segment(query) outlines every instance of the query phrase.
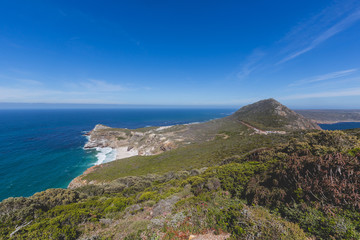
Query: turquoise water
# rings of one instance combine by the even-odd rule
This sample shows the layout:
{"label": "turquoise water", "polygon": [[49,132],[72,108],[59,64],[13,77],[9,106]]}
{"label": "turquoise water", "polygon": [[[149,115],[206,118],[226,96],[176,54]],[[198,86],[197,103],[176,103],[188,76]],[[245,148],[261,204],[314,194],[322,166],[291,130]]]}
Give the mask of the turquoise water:
{"label": "turquoise water", "polygon": [[10,197],[23,196],[29,196],[37,192],[50,188],[65,188],[71,180],[79,175],[97,161],[95,150],[82,150],[87,140],[82,134],[92,129],[96,124],[101,123],[112,127],[131,128],[180,124],[206,121],[211,119],[223,117],[232,113],[235,109],[107,109],[85,110],[74,109],[70,110],[0,110],[0,200]]}

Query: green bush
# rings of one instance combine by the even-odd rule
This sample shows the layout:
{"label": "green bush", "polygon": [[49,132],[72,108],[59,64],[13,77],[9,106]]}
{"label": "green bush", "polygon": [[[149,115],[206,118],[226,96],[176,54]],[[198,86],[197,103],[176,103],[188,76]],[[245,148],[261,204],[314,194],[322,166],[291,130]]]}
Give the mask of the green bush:
{"label": "green bush", "polygon": [[157,198],[157,194],[156,192],[148,191],[147,192],[143,192],[140,196],[138,200],[141,202],[151,200],[156,200]]}
{"label": "green bush", "polygon": [[105,214],[106,213],[117,212],[124,210],[125,208],[133,203],[133,200],[129,198],[121,197],[117,197],[119,198],[113,198],[108,200],[106,203],[110,205],[104,209]]}
{"label": "green bush", "polygon": [[[302,205],[296,205],[296,204],[291,207],[281,207],[280,213],[285,217],[299,224],[301,228],[314,235],[320,239],[360,239],[360,235],[358,222],[352,220],[348,217],[340,212],[336,214],[329,212],[327,213],[321,210],[309,207]],[[354,212],[351,214],[355,215],[360,220],[360,212]]]}

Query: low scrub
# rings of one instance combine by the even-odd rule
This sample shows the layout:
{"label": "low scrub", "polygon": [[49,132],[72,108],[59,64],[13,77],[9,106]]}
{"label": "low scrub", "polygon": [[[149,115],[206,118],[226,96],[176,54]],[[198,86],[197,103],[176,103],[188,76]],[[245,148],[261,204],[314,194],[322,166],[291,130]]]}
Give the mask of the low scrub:
{"label": "low scrub", "polygon": [[[29,239],[188,239],[191,234],[228,234],[234,239],[360,239],[360,162],[359,143],[356,136],[341,132],[316,131],[305,134],[298,132],[291,136],[299,136],[277,146],[254,149],[246,154],[239,154],[245,149],[235,150],[233,146],[241,146],[233,141],[224,145],[226,150],[216,149],[213,157],[219,165],[210,164],[205,168],[183,170],[132,176],[125,176],[100,185],[90,185],[72,190],[60,189],[51,189],[27,198],[10,198],[0,203],[0,239]],[[162,159],[160,154],[156,159]],[[168,155],[163,155],[166,160]]]}

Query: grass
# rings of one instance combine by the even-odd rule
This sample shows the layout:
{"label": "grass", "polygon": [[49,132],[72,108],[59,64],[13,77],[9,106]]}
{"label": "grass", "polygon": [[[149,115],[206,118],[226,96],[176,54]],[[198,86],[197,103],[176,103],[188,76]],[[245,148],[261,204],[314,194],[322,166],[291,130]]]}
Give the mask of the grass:
{"label": "grass", "polygon": [[[156,156],[124,159],[107,165],[99,170],[106,175],[105,180],[132,175],[137,175],[98,185],[90,185],[72,190],[64,189],[51,189],[28,198],[10,198],[0,203],[0,239],[8,239],[10,234],[19,226],[24,226],[14,235],[14,239],[189,239],[190,234],[231,234],[231,239],[360,239],[360,212],[355,209],[349,209],[340,205],[343,201],[331,203],[329,196],[334,188],[321,187],[328,198],[321,202],[307,197],[307,189],[330,183],[324,176],[318,175],[309,181],[301,181],[299,177],[306,176],[301,169],[306,168],[311,176],[316,176],[312,170],[317,171],[319,163],[325,173],[339,164],[334,157],[330,168],[325,168],[331,159],[321,161],[327,156],[328,150],[335,151],[337,158],[342,154],[351,153],[348,158],[344,158],[341,175],[335,173],[332,177],[334,181],[353,171],[348,183],[358,182],[358,164],[353,162],[353,157],[360,159],[358,148],[358,139],[339,131],[314,131],[304,135],[304,132],[294,132],[287,135],[251,135],[243,129],[239,132],[224,131],[217,134],[226,134],[230,138],[224,139],[220,136],[214,140],[177,149]],[[204,171],[185,171],[169,174],[138,177],[151,172],[167,172],[171,169],[190,169],[195,167],[208,166]],[[242,155],[252,149],[266,146],[270,148]],[[316,149],[320,146],[327,151],[318,156]],[[312,167],[310,162],[305,159],[316,160]],[[294,174],[292,169],[301,170],[298,174]],[[238,157],[222,161],[236,154]],[[267,201],[253,201],[256,197]],[[303,186],[298,187],[297,183],[308,183]],[[320,191],[311,191],[319,197]],[[343,184],[335,189],[340,191]]]}
{"label": "grass", "polygon": [[[119,160],[102,165],[81,178],[90,181],[94,180],[105,184],[91,184],[75,189],[50,189],[27,198],[10,198],[0,203],[0,239],[9,238],[10,234],[19,226],[24,226],[14,235],[15,239],[189,239],[190,234],[225,233],[231,234],[231,239],[316,239],[360,239],[360,212],[354,207],[358,202],[359,163],[360,155],[359,130],[335,131],[293,131],[283,135],[276,134],[260,135],[240,124],[237,120],[229,117],[200,124],[173,127],[161,130],[164,132],[177,130],[186,139],[190,139],[193,144],[185,144],[176,149],[152,156],[138,156]],[[105,129],[100,131],[123,131],[128,137],[131,131],[146,132],[157,127],[130,130],[126,129]],[[264,119],[275,127],[280,118],[268,119]],[[334,187],[333,181],[342,182]],[[123,134],[117,133],[122,138]]]}
{"label": "grass", "polygon": [[250,131],[242,125],[237,132],[220,132],[220,134],[225,134],[230,137],[226,138],[218,137],[211,141],[184,146],[158,155],[148,156],[136,156],[107,163],[90,174],[83,176],[83,179],[90,181],[94,180],[99,181],[111,181],[121,177],[132,176],[140,176],[148,174],[159,174],[173,171],[188,170],[198,168],[213,166],[220,163],[225,159],[240,156],[254,149],[271,146],[275,144],[288,141],[288,136],[280,135],[260,135],[256,134],[250,135]]}

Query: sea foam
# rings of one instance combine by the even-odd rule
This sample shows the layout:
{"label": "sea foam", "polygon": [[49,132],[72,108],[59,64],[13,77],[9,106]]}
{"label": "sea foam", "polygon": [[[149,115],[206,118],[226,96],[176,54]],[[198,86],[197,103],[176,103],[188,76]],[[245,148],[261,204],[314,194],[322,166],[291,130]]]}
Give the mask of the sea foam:
{"label": "sea foam", "polygon": [[116,149],[115,149],[108,147],[103,148],[99,147],[97,147],[95,148],[98,153],[96,155],[97,159],[98,159],[95,165],[98,165],[109,162],[116,160],[117,153]]}

